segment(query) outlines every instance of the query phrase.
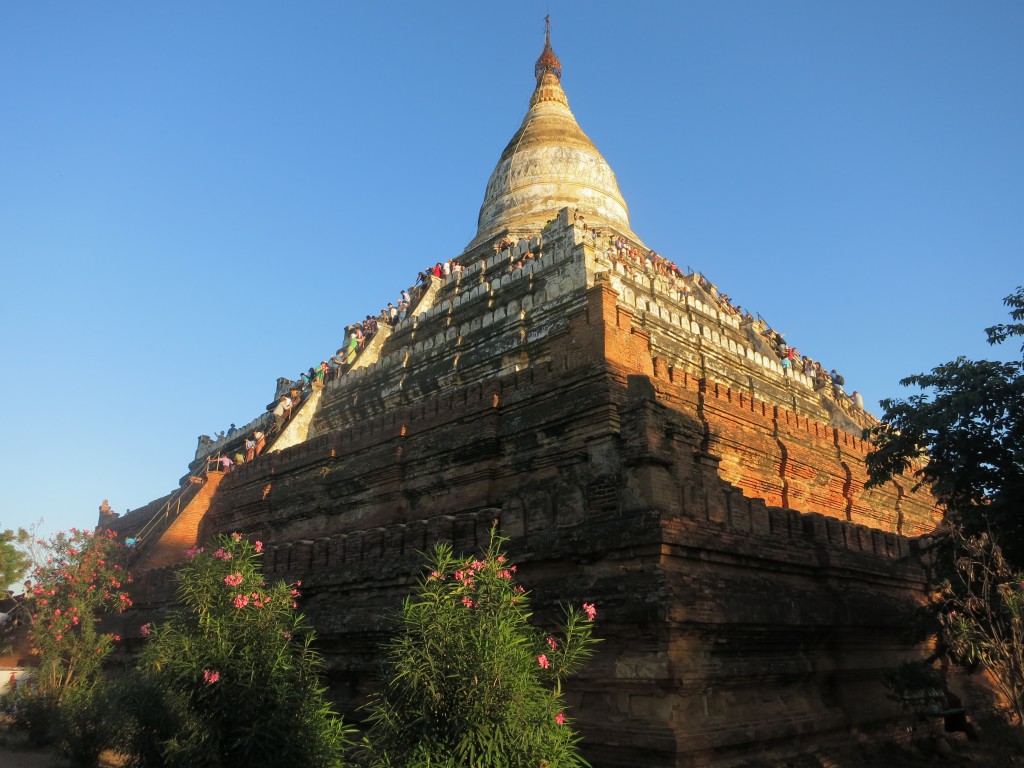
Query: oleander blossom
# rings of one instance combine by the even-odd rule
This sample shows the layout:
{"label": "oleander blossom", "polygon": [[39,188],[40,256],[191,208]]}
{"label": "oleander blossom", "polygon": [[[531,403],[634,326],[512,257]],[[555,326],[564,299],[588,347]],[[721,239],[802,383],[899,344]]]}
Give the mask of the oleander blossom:
{"label": "oleander blossom", "polygon": [[541,654],[537,656],[537,661],[541,668],[546,669],[550,668],[550,664],[549,660],[545,654]]}
{"label": "oleander blossom", "polygon": [[143,636],[148,636],[152,633],[153,627],[152,623],[147,623],[140,626],[140,631]]}
{"label": "oleander blossom", "polygon": [[204,682],[208,684],[214,684],[218,682],[220,678],[219,672],[215,670],[205,669],[203,675]]}
{"label": "oleander blossom", "polygon": [[589,621],[593,621],[595,619],[597,611],[595,606],[591,603],[583,603],[583,609],[587,616]]}
{"label": "oleander blossom", "polygon": [[254,548],[257,553],[261,553],[263,550],[264,545],[262,541],[257,540],[254,544]]}
{"label": "oleander blossom", "polygon": [[563,725],[565,721],[565,716],[563,712],[559,712],[555,717],[555,722],[559,725]]}
{"label": "oleander blossom", "polygon": [[239,572],[234,574],[230,574],[224,578],[224,582],[229,586],[233,587],[238,586],[242,583],[243,579],[243,575]]}

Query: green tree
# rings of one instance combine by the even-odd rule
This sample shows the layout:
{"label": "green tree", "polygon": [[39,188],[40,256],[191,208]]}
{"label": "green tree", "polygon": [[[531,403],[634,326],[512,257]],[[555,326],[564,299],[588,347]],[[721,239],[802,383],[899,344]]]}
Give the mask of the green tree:
{"label": "green tree", "polygon": [[16,531],[8,529],[0,531],[0,588],[5,590],[20,581],[31,565],[31,561],[28,555],[21,546],[30,534],[23,529]]}
{"label": "green tree", "polygon": [[314,633],[297,608],[298,586],[280,582],[268,587],[260,574],[261,542],[252,544],[238,534],[220,537],[215,551],[191,550],[191,561],[179,574],[179,600],[182,607],[160,626],[143,626],[148,639],[139,659],[136,677],[126,691],[123,706],[134,710],[123,736],[131,765],[198,767],[342,766],[350,730],[332,710],[320,679],[322,659],[313,648]]}
{"label": "green tree", "polygon": [[568,609],[560,631],[550,635],[530,625],[529,597],[515,581],[516,567],[507,561],[502,548],[504,540],[494,528],[487,550],[480,558],[455,557],[449,545],[437,544],[419,581],[418,590],[405,600],[400,617],[400,632],[385,648],[382,687],[368,705],[371,727],[366,748],[374,768],[565,768],[587,764],[578,752],[579,736],[572,730],[561,692],[562,681],[579,670],[593,652],[592,621],[597,609],[585,603],[582,610]]}
{"label": "green tree", "polygon": [[[880,484],[911,470],[920,485],[927,485],[946,507],[946,518],[937,535],[932,559],[941,587],[931,606],[942,648],[952,659],[970,667],[981,666],[992,672],[1020,723],[1024,725],[1024,530],[1021,500],[1024,496],[1024,361],[973,361],[960,357],[931,371],[906,378],[900,384],[922,388],[923,392],[908,398],[884,401],[883,425],[873,431],[877,449],[866,458],[871,486]],[[1004,299],[1013,322],[985,329],[990,344],[997,345],[1024,333],[1024,287]]]}
{"label": "green tree", "polygon": [[933,605],[946,651],[953,659],[969,667],[981,666],[992,671],[996,681],[1012,708],[1019,724],[1024,725],[1024,574],[1007,563],[1000,549],[987,533],[965,537],[958,526],[951,526],[949,532],[951,548],[954,553],[949,576],[942,584],[939,596]]}
{"label": "green tree", "polygon": [[[926,484],[946,507],[950,521],[963,526],[966,535],[977,535],[990,530],[998,532],[998,540],[1012,563],[1024,564],[1024,517],[1020,507],[1024,494],[1024,359],[1005,362],[982,360],[974,361],[961,357],[926,372],[905,378],[899,383],[920,388],[922,392],[903,399],[884,400],[883,424],[872,432],[877,448],[866,458],[871,485],[879,485],[912,469],[919,484]],[[997,345],[1013,337],[1024,337],[1024,285],[1004,299],[1014,322],[985,329],[990,344]]]}

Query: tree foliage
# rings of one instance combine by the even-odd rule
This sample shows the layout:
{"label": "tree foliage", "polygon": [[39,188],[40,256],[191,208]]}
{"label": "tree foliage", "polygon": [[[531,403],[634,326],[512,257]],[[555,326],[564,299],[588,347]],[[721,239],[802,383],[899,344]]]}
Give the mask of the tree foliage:
{"label": "tree foliage", "polygon": [[507,561],[502,548],[504,540],[494,528],[487,550],[481,557],[456,557],[448,545],[439,543],[432,552],[415,593],[405,600],[401,613],[399,634],[386,646],[382,689],[369,704],[371,729],[367,746],[375,768],[567,768],[586,764],[578,751],[579,736],[572,730],[561,692],[562,681],[579,670],[592,653],[594,606],[585,603],[582,611],[568,608],[559,632],[548,634],[530,625],[529,597],[515,581],[516,567]]}
{"label": "tree foliage", "polygon": [[322,659],[313,647],[313,630],[297,610],[298,586],[279,582],[268,587],[260,573],[261,543],[251,544],[238,534],[220,537],[214,551],[190,550],[191,561],[180,573],[179,599],[183,607],[158,627],[147,623],[142,632],[149,637],[138,664],[138,675],[126,692],[124,707],[134,713],[125,732],[126,750],[135,766],[249,767],[289,765],[297,768],[342,766],[350,730],[333,711],[321,683]]}
{"label": "tree foliage", "polygon": [[30,535],[26,530],[22,529],[16,531],[8,529],[0,531],[0,589],[6,590],[19,581],[27,572],[31,564],[30,558],[26,551],[21,546]]}
{"label": "tree foliage", "polygon": [[[968,534],[980,534],[991,528],[997,531],[1006,554],[1015,562],[1024,562],[1024,515],[1019,514],[1024,491],[1024,353],[1021,360],[1005,362],[983,360],[975,361],[960,357],[924,373],[903,378],[901,385],[918,387],[923,391],[907,398],[884,400],[883,425],[873,431],[877,449],[867,457],[870,485],[878,485],[911,470],[920,484],[927,484],[947,509],[951,519],[963,525]],[[1024,285],[1004,299],[1014,322],[985,329],[990,344],[997,345],[1024,333]]]}
{"label": "tree foliage", "polygon": [[1011,566],[989,534],[983,533],[976,536],[964,536],[959,526],[951,526],[949,531],[953,560],[949,578],[942,584],[939,598],[934,606],[945,647],[952,658],[969,666],[980,666],[990,670],[1014,712],[1020,724],[1024,725],[1024,574]]}

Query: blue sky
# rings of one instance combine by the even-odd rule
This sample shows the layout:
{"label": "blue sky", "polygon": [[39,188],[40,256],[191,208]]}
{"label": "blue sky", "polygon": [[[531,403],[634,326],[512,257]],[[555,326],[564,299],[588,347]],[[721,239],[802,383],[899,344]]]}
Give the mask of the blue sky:
{"label": "blue sky", "polygon": [[277,376],[293,377],[337,348],[345,325],[384,306],[428,264],[457,255],[472,237],[487,178],[526,110],[549,9],[566,92],[577,119],[616,171],[635,232],[663,255],[704,272],[739,303],[760,313],[798,349],[840,370],[876,413],[878,399],[906,394],[898,379],[956,357],[1010,356],[986,346],[982,329],[1007,318],[1001,302],[1024,278],[1024,2],[532,2],[359,3],[0,3],[0,247],[4,377],[11,389],[0,450],[0,528],[44,520],[45,530],[93,525],[102,499],[123,513],[173,489],[192,458],[198,435],[250,420],[271,400]]}

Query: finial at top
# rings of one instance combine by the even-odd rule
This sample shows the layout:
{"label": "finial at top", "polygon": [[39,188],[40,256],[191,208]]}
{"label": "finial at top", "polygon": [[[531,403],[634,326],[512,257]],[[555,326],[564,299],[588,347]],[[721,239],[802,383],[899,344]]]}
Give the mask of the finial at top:
{"label": "finial at top", "polygon": [[545,18],[545,44],[542,52],[535,65],[535,76],[539,85],[544,72],[552,72],[559,81],[561,74],[561,65],[551,46],[550,39],[550,17],[548,14]]}

